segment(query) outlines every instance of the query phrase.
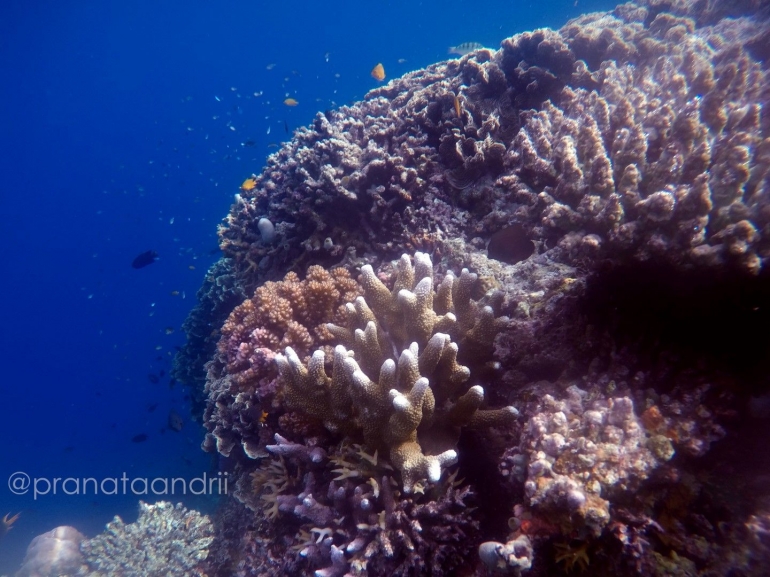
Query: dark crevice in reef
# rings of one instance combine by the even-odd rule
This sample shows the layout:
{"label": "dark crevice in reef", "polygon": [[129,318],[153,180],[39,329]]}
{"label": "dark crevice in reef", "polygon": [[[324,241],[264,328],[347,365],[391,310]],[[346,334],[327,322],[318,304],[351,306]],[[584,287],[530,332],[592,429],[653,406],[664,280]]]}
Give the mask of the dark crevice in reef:
{"label": "dark crevice in reef", "polygon": [[497,465],[498,455],[491,454],[496,451],[481,433],[475,431],[463,431],[458,442],[459,466],[458,478],[464,479],[467,483],[473,486],[478,495],[484,497],[475,499],[471,505],[480,509],[479,517],[481,533],[484,539],[499,539],[509,533],[508,520],[512,516],[511,507],[507,504],[511,502],[511,495],[506,494],[499,481],[500,474]]}
{"label": "dark crevice in reef", "polygon": [[629,348],[651,363],[656,363],[662,357],[682,369],[708,366],[712,369],[731,375],[741,383],[746,393],[754,394],[770,387],[770,275],[750,276],[739,273],[718,273],[713,270],[684,270],[658,264],[635,263],[627,265],[608,267],[589,278],[586,295],[583,305],[589,323],[612,337],[618,348]]}

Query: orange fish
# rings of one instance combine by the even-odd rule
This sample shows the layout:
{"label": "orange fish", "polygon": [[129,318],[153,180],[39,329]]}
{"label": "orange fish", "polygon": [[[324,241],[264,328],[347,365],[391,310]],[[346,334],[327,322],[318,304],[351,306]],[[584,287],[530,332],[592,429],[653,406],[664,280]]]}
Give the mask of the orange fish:
{"label": "orange fish", "polygon": [[456,95],[454,98],[454,109],[458,118],[461,118],[461,104],[459,99]]}
{"label": "orange fish", "polygon": [[289,97],[284,100],[283,103],[287,106],[293,107],[298,105],[299,103],[296,99]]}
{"label": "orange fish", "polygon": [[383,81],[385,78],[385,71],[383,66],[380,62],[371,70],[371,76],[378,81]]}
{"label": "orange fish", "polygon": [[14,516],[10,516],[10,513],[4,516],[0,521],[0,539],[12,528],[14,523],[19,519],[20,513],[18,513]]}

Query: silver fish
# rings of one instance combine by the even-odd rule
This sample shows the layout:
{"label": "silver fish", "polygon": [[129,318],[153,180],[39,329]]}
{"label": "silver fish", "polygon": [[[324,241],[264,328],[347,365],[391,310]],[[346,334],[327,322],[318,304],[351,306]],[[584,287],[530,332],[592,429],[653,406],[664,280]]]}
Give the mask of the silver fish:
{"label": "silver fish", "polygon": [[462,56],[466,55],[477,50],[485,48],[482,44],[475,42],[465,42],[455,46],[449,47],[448,52],[450,54],[454,54]]}

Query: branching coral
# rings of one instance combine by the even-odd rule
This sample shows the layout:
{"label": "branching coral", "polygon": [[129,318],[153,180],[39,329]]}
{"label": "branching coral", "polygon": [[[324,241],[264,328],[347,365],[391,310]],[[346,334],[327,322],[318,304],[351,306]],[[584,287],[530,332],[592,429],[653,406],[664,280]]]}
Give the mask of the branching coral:
{"label": "branching coral", "polygon": [[81,544],[83,559],[93,571],[89,577],[100,577],[104,575],[122,575],[126,577],[135,577],[151,575],[172,575],[203,576],[203,563],[208,556],[208,549],[213,540],[213,527],[208,517],[200,515],[197,511],[188,510],[180,504],[176,505],[166,502],[160,502],[152,505],[140,502],[140,514],[136,523],[126,524],[118,517],[108,524],[104,533]]}
{"label": "branching coral", "polygon": [[[723,501],[713,495],[705,511],[670,510],[661,496],[702,465],[715,440],[737,443],[725,419],[746,409],[738,401],[764,386],[741,367],[735,381],[745,388],[732,398],[733,349],[761,359],[767,345],[754,330],[726,330],[711,312],[723,309],[718,298],[703,308],[706,325],[682,323],[681,335],[705,332],[720,358],[661,339],[621,338],[614,322],[595,322],[584,305],[595,283],[606,284],[606,269],[702,272],[682,280],[687,292],[699,278],[723,275],[737,286],[766,294],[765,270],[770,253],[770,172],[767,10],[759,0],[637,0],[607,13],[581,16],[557,31],[542,29],[503,40],[500,50],[482,50],[414,72],[371,91],[361,103],[320,114],[268,159],[267,166],[238,197],[220,231],[221,247],[248,288],[313,263],[361,271],[364,297],[340,295],[327,318],[291,325],[305,305],[287,307],[276,295],[245,305],[225,328],[216,360],[209,365],[208,445],[227,455],[239,445],[250,459],[237,459],[241,494],[254,510],[261,542],[251,547],[259,574],[450,574],[459,567],[476,576],[495,569],[543,574],[559,568],[559,543],[587,543],[591,572],[623,575],[697,569],[714,574],[731,565],[761,576],[764,567],[749,565],[763,541],[740,540],[754,498],[747,496],[725,521]],[[469,273],[439,278],[420,255],[389,278],[388,259],[414,249],[430,253],[439,268],[471,269],[505,292],[477,303],[479,285]],[[765,300],[737,290],[746,318],[764,319]],[[466,484],[455,484],[442,471],[457,455]],[[494,239],[513,238],[527,250],[500,252]],[[468,566],[441,561],[465,556],[469,550],[487,544]],[[483,403],[516,405],[523,415],[513,423],[511,409],[487,410]],[[617,290],[595,305],[615,312]],[[275,224],[275,237],[259,234],[263,218]],[[641,300],[633,304],[651,317],[658,315]],[[513,508],[512,534],[502,535]],[[484,374],[478,365],[486,360],[496,368]],[[486,430],[484,421],[511,425]],[[467,511],[472,498],[479,513]]]}
{"label": "branching coral", "polygon": [[[376,276],[371,266],[362,267],[364,295],[347,305],[347,327],[328,324],[327,329],[344,343],[335,347],[331,377],[326,372],[324,351],[315,351],[306,367],[291,347],[275,358],[285,385],[284,397],[289,408],[300,409],[324,422],[328,430],[345,434],[361,431],[367,446],[388,451],[392,464],[401,472],[404,489],[408,494],[419,480],[438,481],[442,468],[454,463],[458,457],[454,447],[460,427],[487,427],[509,423],[518,413],[512,406],[499,409],[481,409],[484,398],[484,389],[476,384],[461,395],[457,391],[469,378],[471,371],[457,362],[459,346],[467,344],[470,348],[489,347],[505,318],[495,318],[492,306],[483,306],[469,298],[477,276],[464,269],[459,279],[448,273],[435,292],[433,286],[433,267],[429,255],[417,252],[413,266],[407,254],[400,258],[395,286],[390,291]],[[431,446],[431,453],[427,455],[422,446]]]}
{"label": "branching coral", "polygon": [[341,322],[345,317],[344,303],[356,298],[361,288],[344,268],[335,268],[328,271],[319,266],[311,266],[302,280],[294,273],[288,273],[282,281],[267,282],[256,290],[254,296],[235,308],[224,323],[218,345],[218,354],[208,366],[208,381],[206,385],[208,400],[204,416],[204,424],[210,432],[203,446],[210,450],[215,449],[227,457],[238,443],[249,457],[256,457],[264,443],[260,438],[260,417],[264,408],[271,412],[275,390],[274,383],[277,373],[273,360],[276,352],[289,345],[303,355],[332,338],[325,325],[331,321]]}
{"label": "branching coral", "polygon": [[280,456],[263,464],[254,475],[255,489],[261,492],[262,503],[255,502],[245,486],[241,487],[241,499],[276,526],[298,528],[293,536],[285,535],[288,561],[269,575],[284,575],[289,564],[295,573],[313,574],[319,577],[350,575],[392,575],[405,577],[416,574],[453,575],[458,567],[472,565],[471,552],[478,542],[479,522],[470,505],[475,497],[473,489],[457,477],[457,470],[428,486],[417,484],[413,494],[401,494],[390,463],[356,444],[342,444],[331,455],[312,460],[312,448],[283,440],[269,449]]}

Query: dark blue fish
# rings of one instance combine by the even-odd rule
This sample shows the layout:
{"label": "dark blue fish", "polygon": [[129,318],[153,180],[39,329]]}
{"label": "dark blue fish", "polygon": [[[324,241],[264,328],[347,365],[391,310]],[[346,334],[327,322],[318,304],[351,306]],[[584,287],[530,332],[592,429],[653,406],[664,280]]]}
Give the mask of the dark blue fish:
{"label": "dark blue fish", "polygon": [[138,269],[145,267],[157,261],[158,256],[157,252],[153,250],[149,250],[140,254],[133,260],[132,265],[133,268]]}
{"label": "dark blue fish", "polygon": [[149,373],[147,376],[148,379],[151,383],[156,384],[158,383],[160,379],[159,378],[158,376],[152,373]]}
{"label": "dark blue fish", "polygon": [[148,439],[148,435],[143,433],[142,434],[134,435],[136,436],[132,437],[131,441],[135,443],[140,443],[145,441]]}

